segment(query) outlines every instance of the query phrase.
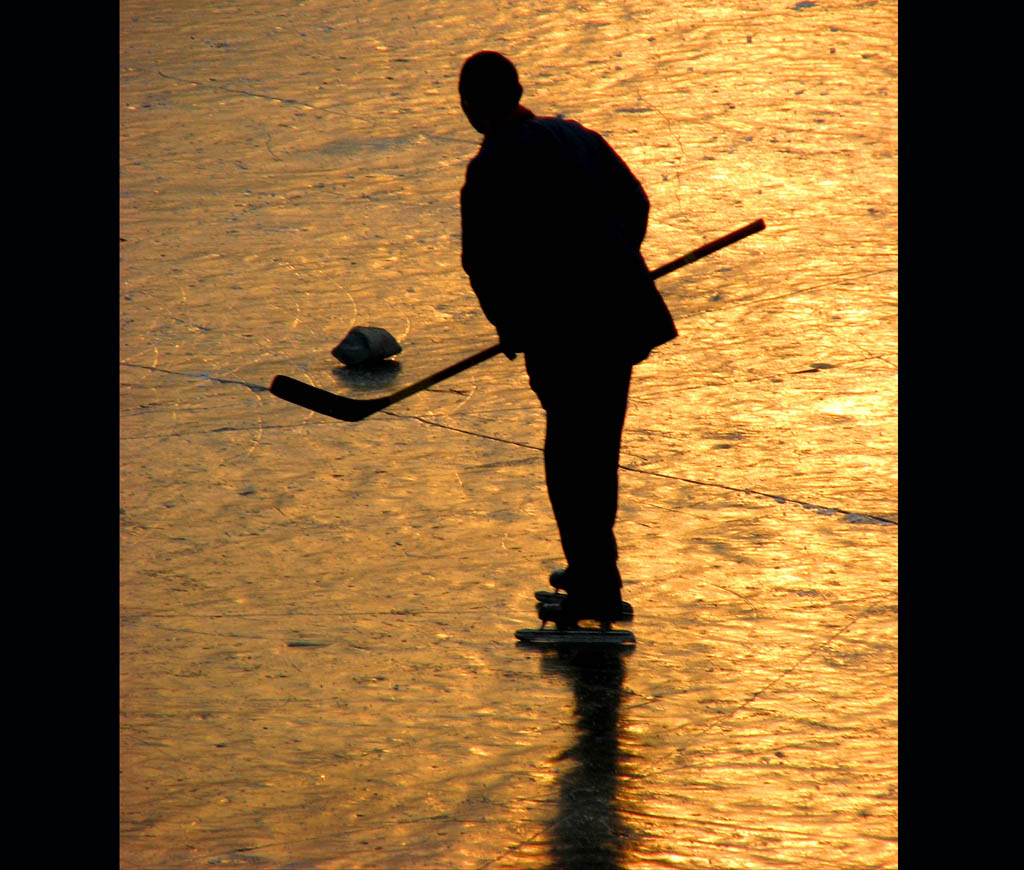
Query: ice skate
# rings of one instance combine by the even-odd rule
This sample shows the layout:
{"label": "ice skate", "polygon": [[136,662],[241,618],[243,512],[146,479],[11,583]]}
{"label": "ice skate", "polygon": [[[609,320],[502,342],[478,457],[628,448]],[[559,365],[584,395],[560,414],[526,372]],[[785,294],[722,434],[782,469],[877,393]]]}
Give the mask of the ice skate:
{"label": "ice skate", "polygon": [[549,582],[556,592],[561,592],[568,593],[570,581],[568,568],[556,568],[551,573],[549,577]]}
{"label": "ice skate", "polygon": [[[535,597],[538,603],[558,605],[561,606],[563,601],[568,597],[565,592],[540,590],[535,592]],[[629,602],[623,601],[621,604],[621,614],[619,618],[613,621],[624,622],[631,622],[633,619],[633,607]]]}
{"label": "ice skate", "polygon": [[[549,582],[555,591],[535,591],[535,597],[539,603],[557,605],[563,608],[567,597],[573,595],[575,588],[573,578],[568,568],[557,568],[550,573]],[[622,601],[620,597],[616,594],[612,609],[613,621],[625,622],[633,620],[633,608],[629,602]],[[554,611],[547,611],[552,614],[549,621],[555,621]],[[546,618],[542,615],[542,619]]]}
{"label": "ice skate", "polygon": [[[635,637],[630,631],[612,628],[612,623],[632,620],[632,607],[620,600],[618,594],[603,602],[578,598],[558,592],[537,592],[537,612],[542,621],[541,629],[522,629],[516,632],[516,636],[520,641],[531,643],[573,644],[586,643],[635,644]],[[553,628],[546,627],[549,622],[554,624]]]}

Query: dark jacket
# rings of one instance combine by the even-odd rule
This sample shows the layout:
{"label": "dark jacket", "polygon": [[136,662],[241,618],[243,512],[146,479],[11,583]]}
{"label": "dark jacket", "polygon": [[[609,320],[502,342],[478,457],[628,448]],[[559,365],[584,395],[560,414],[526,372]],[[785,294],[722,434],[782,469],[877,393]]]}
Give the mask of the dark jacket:
{"label": "dark jacket", "polygon": [[486,137],[477,155],[469,163],[461,196],[463,266],[484,312],[507,349],[547,357],[586,352],[634,364],[644,359],[654,347],[677,336],[675,325],[650,275],[639,249],[646,231],[649,203],[640,183],[602,137],[573,121],[537,117],[522,108],[516,121],[497,133]]}

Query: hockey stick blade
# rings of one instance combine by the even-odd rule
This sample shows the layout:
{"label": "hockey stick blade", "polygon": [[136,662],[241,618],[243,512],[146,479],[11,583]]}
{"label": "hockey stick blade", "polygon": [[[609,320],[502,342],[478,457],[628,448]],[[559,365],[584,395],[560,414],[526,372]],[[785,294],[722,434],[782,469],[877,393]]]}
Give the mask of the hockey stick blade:
{"label": "hockey stick blade", "polygon": [[269,389],[272,394],[291,403],[329,417],[348,422],[357,422],[391,404],[387,397],[377,399],[359,400],[337,395],[284,375],[278,375],[273,380]]}
{"label": "hockey stick blade", "polygon": [[277,375],[272,382],[270,390],[275,396],[318,413],[347,422],[357,422],[383,409],[492,357],[501,352],[501,344],[496,344],[406,387],[392,395],[370,399],[357,399],[337,395],[284,375]]}

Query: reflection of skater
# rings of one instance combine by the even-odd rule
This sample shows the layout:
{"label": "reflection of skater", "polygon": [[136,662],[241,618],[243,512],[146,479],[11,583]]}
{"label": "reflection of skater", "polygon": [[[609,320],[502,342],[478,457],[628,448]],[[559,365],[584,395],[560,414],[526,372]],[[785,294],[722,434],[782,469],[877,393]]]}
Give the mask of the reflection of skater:
{"label": "reflection of skater", "polygon": [[545,658],[541,665],[545,673],[557,673],[570,680],[574,695],[575,742],[560,759],[570,763],[561,769],[558,776],[559,791],[557,815],[552,826],[552,870],[617,870],[625,865],[630,843],[636,835],[628,826],[621,812],[619,790],[625,776],[620,745],[620,710],[625,672],[622,647],[561,649],[558,656]]}
{"label": "reflection of skater", "polygon": [[485,136],[479,151],[468,166],[461,195],[463,265],[486,316],[495,327],[504,351],[510,358],[523,351],[531,386],[546,412],[545,466],[549,493],[569,570],[559,585],[569,593],[562,616],[569,622],[577,618],[617,619],[620,614],[621,598],[614,525],[617,508],[619,450],[632,368],[656,346],[675,337],[677,331],[640,254],[649,205],[641,185],[602,137],[572,121],[536,117],[519,102],[522,92],[515,66],[499,53],[481,52],[465,60],[459,82],[462,106],[472,126]]}

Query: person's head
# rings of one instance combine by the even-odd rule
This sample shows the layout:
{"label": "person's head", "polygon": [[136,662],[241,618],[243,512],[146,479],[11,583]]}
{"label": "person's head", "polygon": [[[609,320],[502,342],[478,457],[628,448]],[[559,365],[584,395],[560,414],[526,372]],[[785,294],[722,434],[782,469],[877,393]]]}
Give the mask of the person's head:
{"label": "person's head", "polygon": [[523,93],[515,66],[505,56],[493,51],[481,51],[468,58],[463,64],[459,80],[459,91],[463,110],[474,128],[485,134],[494,122],[507,116],[515,110]]}

